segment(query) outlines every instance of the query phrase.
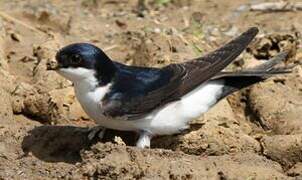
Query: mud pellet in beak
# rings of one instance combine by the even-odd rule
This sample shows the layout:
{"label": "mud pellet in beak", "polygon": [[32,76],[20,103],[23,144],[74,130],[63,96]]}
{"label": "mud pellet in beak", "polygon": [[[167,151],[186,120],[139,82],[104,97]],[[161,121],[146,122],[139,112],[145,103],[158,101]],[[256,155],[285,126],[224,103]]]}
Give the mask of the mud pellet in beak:
{"label": "mud pellet in beak", "polygon": [[56,60],[54,59],[49,59],[46,64],[47,70],[58,70],[59,68],[59,66]]}

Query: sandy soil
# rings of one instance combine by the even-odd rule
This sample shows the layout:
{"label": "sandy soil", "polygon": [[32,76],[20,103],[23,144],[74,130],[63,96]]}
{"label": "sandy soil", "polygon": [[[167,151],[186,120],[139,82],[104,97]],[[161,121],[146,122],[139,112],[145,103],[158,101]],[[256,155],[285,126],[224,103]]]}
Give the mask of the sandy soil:
{"label": "sandy soil", "polygon": [[[302,11],[262,12],[249,11],[250,4],[256,4],[264,1],[258,0],[244,0],[232,1],[214,0],[208,1],[164,0],[150,0],[143,3],[136,0],[87,0],[71,1],[49,0],[1,0],[0,5],[0,174],[0,179],[225,179],[302,179],[302,68],[301,64],[302,54],[301,47]],[[248,49],[228,68],[236,70],[257,65],[281,51],[290,50],[290,56],[286,64],[297,64],[292,73],[275,77],[234,94],[219,103],[207,113],[191,123],[190,130],[178,135],[159,137],[152,142],[152,148],[143,150],[132,147],[137,137],[135,133],[127,132],[108,131],[105,138],[101,143],[98,139],[88,140],[88,128],[94,125],[93,121],[84,113],[74,95],[72,84],[55,73],[45,69],[47,61],[53,58],[58,48],[73,42],[91,42],[102,48],[112,58],[123,63],[147,66],[162,66],[169,63],[185,61],[209,52],[251,26],[260,27],[260,33]]]}

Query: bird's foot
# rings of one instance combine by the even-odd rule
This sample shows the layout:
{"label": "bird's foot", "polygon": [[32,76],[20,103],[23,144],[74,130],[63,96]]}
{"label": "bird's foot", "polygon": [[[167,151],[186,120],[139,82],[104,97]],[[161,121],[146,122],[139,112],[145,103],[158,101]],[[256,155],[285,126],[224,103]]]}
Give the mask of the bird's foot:
{"label": "bird's foot", "polygon": [[146,131],[140,131],[139,134],[139,138],[136,144],[136,147],[141,148],[150,148],[150,142],[152,138],[152,134]]}
{"label": "bird's foot", "polygon": [[91,140],[95,138],[97,136],[100,140],[103,139],[106,129],[107,128],[105,128],[101,126],[97,126],[89,128],[89,130],[88,139]]}

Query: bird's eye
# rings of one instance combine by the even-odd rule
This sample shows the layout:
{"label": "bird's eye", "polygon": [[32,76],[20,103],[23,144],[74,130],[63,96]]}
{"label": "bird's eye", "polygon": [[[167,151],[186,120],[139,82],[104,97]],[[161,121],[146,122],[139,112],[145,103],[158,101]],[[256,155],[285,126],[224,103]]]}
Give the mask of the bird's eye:
{"label": "bird's eye", "polygon": [[71,61],[72,59],[72,63],[77,64],[78,64],[82,61],[82,57],[80,55],[76,54],[77,55],[72,56]]}

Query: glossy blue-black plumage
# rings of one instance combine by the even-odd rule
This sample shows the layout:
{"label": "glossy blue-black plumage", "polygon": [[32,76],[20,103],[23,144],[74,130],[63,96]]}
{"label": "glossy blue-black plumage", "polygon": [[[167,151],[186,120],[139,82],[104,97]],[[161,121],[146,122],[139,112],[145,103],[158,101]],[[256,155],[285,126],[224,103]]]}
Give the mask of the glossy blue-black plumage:
{"label": "glossy blue-black plumage", "polygon": [[117,73],[115,77],[112,82],[113,84],[111,89],[113,93],[118,92],[122,92],[126,94],[131,96],[144,95],[149,92],[157,89],[163,86],[170,80],[171,76],[171,74],[167,72],[160,69],[154,68],[148,68],[131,66],[127,66],[120,63],[114,63],[117,69]]}
{"label": "glossy blue-black plumage", "polygon": [[[111,116],[118,116],[127,113],[134,114],[139,113],[133,109],[143,105],[133,105],[137,102],[144,97],[150,93],[159,90],[169,83],[173,76],[173,72],[161,69],[155,68],[128,66],[117,62],[111,61],[109,57],[100,49],[93,45],[85,43],[77,43],[66,46],[57,53],[56,58],[59,64],[63,68],[78,68],[76,67],[91,69],[96,72],[95,76],[99,83],[99,86],[103,86],[111,83],[110,91],[105,96],[102,103],[104,106],[104,112]],[[150,109],[148,108],[147,99],[144,103],[144,107],[149,110],[150,110],[161,103],[161,99],[165,97],[165,91],[160,91],[157,96],[151,99],[152,103],[149,102]],[[173,90],[168,88],[167,91]]]}
{"label": "glossy blue-black plumage", "polygon": [[113,63],[110,59],[102,50],[91,44],[85,43],[76,43],[67,46],[63,48],[56,54],[56,58],[60,67],[63,68],[72,67],[70,68],[75,68],[79,67],[84,68],[96,70],[96,77],[98,78],[100,85],[104,85],[110,82],[114,75],[116,71],[116,68]]}
{"label": "glossy blue-black plumage", "polygon": [[[130,66],[115,62],[114,64],[117,70],[115,75],[111,82],[112,84],[109,92],[108,92],[103,100],[103,106],[105,114],[111,116],[118,116],[127,115],[132,116],[142,113],[136,110],[143,109],[139,107],[141,107],[154,109],[154,103],[148,104],[149,101],[140,101],[150,93],[158,90],[164,87],[168,84],[173,76],[173,73],[170,71],[164,71],[161,69]],[[159,100],[165,97],[164,91],[160,91],[159,95],[155,97],[150,101],[158,103],[155,105],[158,105],[162,102]]]}
{"label": "glossy blue-black plumage", "polygon": [[[91,69],[96,71],[96,77],[99,82],[100,86],[108,84],[110,81],[113,84],[111,88],[113,92],[121,92],[131,96],[132,95],[142,95],[146,93],[145,91],[151,91],[158,88],[166,83],[170,78],[170,74],[161,70],[162,69],[141,67],[129,66],[116,62],[111,61],[109,57],[100,49],[92,44],[84,43],[76,43],[67,46],[63,48],[57,53],[56,58],[61,68],[75,68],[79,67],[84,68]],[[79,58],[81,59],[74,62],[75,57]]]}

